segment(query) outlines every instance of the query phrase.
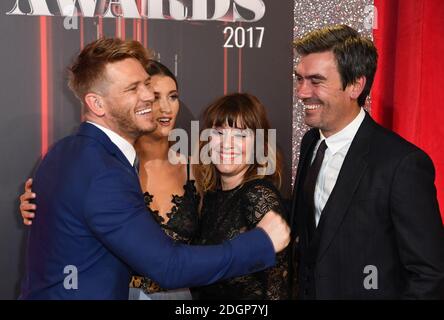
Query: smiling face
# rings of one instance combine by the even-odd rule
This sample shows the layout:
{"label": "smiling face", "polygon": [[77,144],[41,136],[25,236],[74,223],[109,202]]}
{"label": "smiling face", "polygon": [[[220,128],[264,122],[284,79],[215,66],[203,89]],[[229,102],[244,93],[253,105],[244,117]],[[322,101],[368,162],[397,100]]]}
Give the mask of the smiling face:
{"label": "smiling face", "polygon": [[243,174],[247,171],[253,160],[254,134],[252,130],[235,128],[231,127],[227,125],[213,127],[210,144],[211,148],[211,154],[212,162],[220,174],[222,179],[225,177],[231,177],[239,175],[239,180],[243,181]]}
{"label": "smiling face", "polygon": [[312,53],[301,57],[300,62],[297,67],[295,73],[297,79],[296,92],[297,96],[304,103],[305,113],[305,123],[310,126],[321,130],[324,136],[328,137],[341,130],[356,117],[360,109],[353,92],[353,85],[350,85],[343,89],[342,82],[339,74],[335,57],[331,51],[317,53]]}
{"label": "smiling face", "polygon": [[151,79],[152,86],[155,98],[153,105],[153,118],[157,125],[157,129],[152,134],[157,137],[168,137],[171,130],[175,127],[176,119],[179,109],[179,94],[174,80],[168,76],[160,75],[154,75]]}
{"label": "smiling face", "polygon": [[281,173],[281,165],[277,155],[275,143],[276,139],[274,130],[270,128],[264,105],[254,96],[247,93],[234,93],[220,97],[208,106],[203,113],[203,129],[201,133],[201,142],[199,146],[199,151],[201,163],[195,167],[197,185],[203,192],[216,190],[221,187],[225,191],[244,182],[267,177],[279,186]]}
{"label": "smiling face", "polygon": [[103,120],[109,128],[125,138],[134,139],[143,134],[152,132],[156,129],[156,124],[153,120],[152,111],[152,104],[154,100],[154,94],[150,82],[150,77],[138,60],[132,58],[128,58],[117,62],[109,63],[105,69],[105,88],[102,97],[103,104],[101,107],[105,110]]}

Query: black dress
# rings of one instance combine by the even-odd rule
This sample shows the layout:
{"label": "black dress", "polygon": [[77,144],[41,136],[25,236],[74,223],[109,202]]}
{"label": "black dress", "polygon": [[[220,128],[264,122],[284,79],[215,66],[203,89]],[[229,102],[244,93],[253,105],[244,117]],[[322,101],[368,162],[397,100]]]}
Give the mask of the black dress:
{"label": "black dress", "polygon": [[[208,192],[204,197],[201,218],[201,231],[199,237],[192,243],[206,245],[219,244],[255,227],[265,214],[272,209],[285,217],[285,209],[278,191],[271,182],[265,179],[256,179],[231,190],[225,191]],[[288,299],[288,254],[287,249],[277,255],[277,263],[275,267],[256,273],[221,281],[211,285],[191,289],[193,299],[264,299],[268,300],[283,299]]]}
{"label": "black dress", "polygon": [[[153,200],[154,196],[147,192],[144,193],[144,200],[147,207],[155,219],[159,224],[167,235],[176,241],[181,243],[190,244],[192,239],[196,237],[199,230],[199,226],[198,207],[200,199],[195,187],[194,180],[190,180],[190,168],[188,163],[187,168],[187,180],[184,186],[184,194],[180,196],[178,195],[172,195],[172,201],[173,205],[171,211],[166,214],[169,219],[166,223],[163,217],[159,214],[158,210],[152,210],[150,206]],[[163,291],[168,291],[163,289],[156,283],[147,277],[137,276],[133,276],[130,283],[130,287],[143,289],[142,290],[147,294]]]}

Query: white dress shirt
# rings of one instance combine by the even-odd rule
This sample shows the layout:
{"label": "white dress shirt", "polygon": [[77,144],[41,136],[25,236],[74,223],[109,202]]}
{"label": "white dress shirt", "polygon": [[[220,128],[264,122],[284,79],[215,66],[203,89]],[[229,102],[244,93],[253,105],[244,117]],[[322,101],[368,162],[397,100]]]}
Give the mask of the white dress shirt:
{"label": "white dress shirt", "polygon": [[327,147],[321,167],[318,176],[315,188],[314,196],[315,214],[316,226],[318,225],[322,212],[336,183],[340,171],[345,158],[352,142],[359,128],[365,117],[365,112],[362,107],[360,112],[352,122],[348,124],[345,128],[326,139],[320,131],[320,138],[315,147],[311,161],[313,162],[318,148],[321,142],[325,139]]}
{"label": "white dress shirt", "polygon": [[136,156],[136,152],[133,145],[126,140],[122,137],[113,131],[109,129],[90,121],[86,121],[89,123],[95,126],[106,134],[110,139],[119,149],[122,152],[129,162],[132,167],[133,167]]}

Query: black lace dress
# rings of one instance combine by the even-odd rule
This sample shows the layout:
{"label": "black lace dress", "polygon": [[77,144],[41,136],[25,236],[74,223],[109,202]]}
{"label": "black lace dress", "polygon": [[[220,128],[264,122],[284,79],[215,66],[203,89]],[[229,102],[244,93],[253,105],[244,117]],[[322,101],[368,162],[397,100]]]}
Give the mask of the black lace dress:
{"label": "black lace dress", "polygon": [[[206,245],[219,244],[255,227],[256,225],[268,211],[273,210],[285,216],[285,210],[279,193],[272,183],[264,179],[257,179],[248,182],[234,189],[226,191],[219,190],[215,192],[208,192],[204,197],[201,218],[201,235],[192,243]],[[221,281],[211,285],[191,289],[193,299],[231,299],[240,300],[263,299],[267,300],[288,299],[288,252],[285,250],[277,255],[277,263],[275,267],[256,273]]]}
{"label": "black lace dress", "polygon": [[[198,211],[199,199],[200,199],[195,187],[194,180],[190,180],[190,168],[188,163],[187,168],[187,180],[184,186],[184,195],[172,195],[172,199],[171,201],[173,205],[171,211],[166,215],[169,219],[166,223],[163,217],[159,214],[158,210],[152,210],[150,206],[153,200],[154,196],[147,192],[144,193],[144,200],[147,207],[153,216],[168,236],[169,236],[176,241],[183,243],[190,244],[192,239],[196,237],[199,231],[199,222]],[[168,291],[163,289],[156,283],[147,277],[137,276],[133,276],[129,287],[142,289],[147,294],[149,294],[164,291]]]}

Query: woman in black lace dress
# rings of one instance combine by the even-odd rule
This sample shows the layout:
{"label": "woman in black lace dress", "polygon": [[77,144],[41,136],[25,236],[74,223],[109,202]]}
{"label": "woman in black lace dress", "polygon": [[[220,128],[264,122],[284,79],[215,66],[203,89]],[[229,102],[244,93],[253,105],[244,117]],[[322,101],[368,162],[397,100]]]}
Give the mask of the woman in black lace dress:
{"label": "woman in black lace dress", "polygon": [[[280,184],[281,167],[271,139],[269,140],[269,125],[264,107],[257,98],[248,94],[232,94],[219,99],[207,108],[204,114],[204,127],[211,130],[210,148],[211,165],[200,165],[195,168],[196,181],[204,193],[201,216],[201,233],[194,243],[208,245],[221,243],[255,227],[265,214],[271,210],[286,215],[279,192],[275,186]],[[277,263],[275,267],[260,272],[226,280],[207,286],[192,289],[193,299],[288,299],[288,254],[287,249],[277,255]],[[256,129],[265,129],[264,140],[257,139]],[[260,154],[265,155],[265,161],[259,158]]]}

